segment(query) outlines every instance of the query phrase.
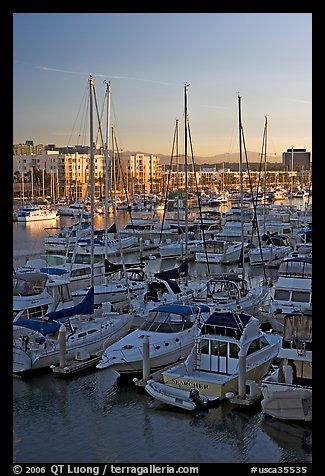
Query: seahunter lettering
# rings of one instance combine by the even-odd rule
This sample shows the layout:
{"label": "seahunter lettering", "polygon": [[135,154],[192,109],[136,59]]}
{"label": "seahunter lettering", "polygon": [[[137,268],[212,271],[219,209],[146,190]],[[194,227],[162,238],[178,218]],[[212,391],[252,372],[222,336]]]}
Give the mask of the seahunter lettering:
{"label": "seahunter lettering", "polygon": [[209,389],[209,385],[196,382],[187,381],[179,380],[175,378],[173,378],[169,381],[172,383],[176,385],[189,388],[193,388],[198,389],[205,390]]}

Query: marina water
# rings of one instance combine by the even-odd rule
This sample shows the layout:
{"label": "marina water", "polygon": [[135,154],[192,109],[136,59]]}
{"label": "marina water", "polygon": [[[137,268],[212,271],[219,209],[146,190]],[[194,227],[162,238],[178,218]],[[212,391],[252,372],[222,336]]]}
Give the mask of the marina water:
{"label": "marina water", "polygon": [[[113,370],[109,368],[101,371],[93,370],[66,380],[57,378],[51,371],[26,378],[13,377],[13,463],[135,463],[185,463],[284,463],[291,465],[312,462],[312,429],[310,424],[280,421],[263,414],[259,403],[253,408],[241,410],[227,401],[222,401],[214,407],[194,414],[189,414],[175,407],[166,406],[154,400],[140,387],[136,387],[132,381],[120,381]],[[32,256],[44,250],[43,238],[46,234],[44,227],[59,226],[72,223],[69,217],[64,217],[53,222],[13,223],[14,266],[18,264],[24,255]],[[162,264],[158,258],[146,261],[147,269],[153,272],[173,267],[176,260],[167,260]],[[249,280],[260,279],[261,268],[245,265]],[[206,265],[190,263],[190,274],[205,275]],[[231,266],[210,265],[211,272],[231,270]],[[95,225],[101,229],[104,224],[104,219],[96,216]],[[121,227],[126,223],[127,215],[120,212]],[[271,268],[267,272],[269,276],[276,276],[276,270]],[[133,261],[130,254],[126,261]]]}

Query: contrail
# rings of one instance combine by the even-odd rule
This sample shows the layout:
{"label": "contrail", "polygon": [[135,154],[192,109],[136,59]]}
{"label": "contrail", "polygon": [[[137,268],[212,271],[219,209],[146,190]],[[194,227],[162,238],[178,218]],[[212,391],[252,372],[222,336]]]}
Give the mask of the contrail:
{"label": "contrail", "polygon": [[298,103],[311,105],[312,103],[311,101],[299,99],[289,98],[288,97],[289,101]]}
{"label": "contrail", "polygon": [[[96,73],[95,73],[91,76],[98,77],[107,78],[107,77],[115,79],[132,80],[136,81],[147,82],[164,85],[169,85],[169,83],[162,81],[153,80],[149,79],[132,77],[126,76],[119,76],[106,74]],[[88,76],[88,73],[85,73],[77,71],[73,71],[55,68],[51,68],[46,66],[38,65],[34,65],[35,68],[38,69],[45,71],[50,71],[71,74],[75,74]]]}

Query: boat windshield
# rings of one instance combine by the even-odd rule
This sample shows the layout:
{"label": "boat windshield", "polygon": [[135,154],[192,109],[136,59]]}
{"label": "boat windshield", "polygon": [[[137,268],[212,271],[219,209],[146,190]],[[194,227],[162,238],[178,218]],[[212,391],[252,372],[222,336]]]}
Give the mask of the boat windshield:
{"label": "boat windshield", "polygon": [[47,277],[45,274],[39,273],[31,273],[33,272],[22,275],[17,274],[13,276],[13,296],[30,296],[40,294],[45,288]]}
{"label": "boat windshield", "polygon": [[157,332],[169,333],[178,332],[193,326],[193,317],[188,315],[184,316],[183,315],[170,312],[157,311],[153,311],[150,312],[148,317],[145,321],[140,327],[141,330]]}

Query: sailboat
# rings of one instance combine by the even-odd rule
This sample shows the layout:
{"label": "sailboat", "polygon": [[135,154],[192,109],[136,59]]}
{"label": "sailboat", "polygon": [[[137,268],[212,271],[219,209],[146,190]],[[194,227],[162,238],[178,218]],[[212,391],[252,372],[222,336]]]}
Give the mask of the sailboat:
{"label": "sailboat", "polygon": [[[110,276],[105,275],[105,282],[99,283],[94,285],[95,305],[101,305],[105,302],[109,302],[114,310],[118,311],[129,310],[131,309],[130,299],[145,291],[145,281],[129,280],[124,264],[123,267],[124,275],[114,279]],[[105,155],[106,168],[105,181],[105,235],[104,239],[105,257],[107,261],[109,252],[108,250],[109,246],[108,227],[107,219],[108,217],[108,189],[110,189],[111,202],[114,204],[112,189],[112,170],[111,163],[108,152],[110,104],[111,86],[110,81],[106,87],[107,105],[107,117],[106,132]],[[116,225],[117,221],[115,205],[113,205],[114,219],[115,228],[118,236],[117,240],[123,264],[123,248],[122,239]],[[75,290],[72,295],[75,303],[79,302],[84,298],[87,293],[89,288]],[[92,254],[94,254],[94,237],[92,233],[90,244],[90,249]],[[91,209],[91,215],[93,218],[93,198],[92,196]],[[133,240],[136,238],[124,238],[124,240]],[[113,138],[114,145],[114,134],[112,134]]]}
{"label": "sailboat", "polygon": [[[72,359],[75,353],[84,350],[92,353],[97,352],[101,353],[108,346],[117,341],[127,334],[131,328],[133,317],[130,313],[123,315],[111,311],[110,306],[105,306],[101,309],[95,311],[94,288],[94,258],[92,253],[91,258],[91,286],[81,303],[71,307],[48,313],[39,318],[31,319],[21,319],[13,324],[24,329],[21,335],[15,335],[13,342],[13,371],[20,374],[37,369],[46,368],[59,363],[61,358],[60,349],[65,348],[65,359]],[[92,75],[89,79],[90,123],[90,172],[91,194],[91,225],[93,230],[94,196],[94,162],[93,129],[92,125],[94,85]],[[92,232],[91,239],[93,249],[94,236]]]}
{"label": "sailboat", "polygon": [[238,222],[238,229],[241,235],[241,250],[238,261],[237,272],[225,273],[212,278],[208,281],[205,289],[196,294],[195,300],[199,302],[204,302],[212,307],[216,311],[232,311],[248,313],[256,317],[260,312],[260,308],[268,295],[269,289],[266,278],[258,285],[252,288],[245,277],[244,258],[245,245],[244,236],[244,219],[243,196],[243,166],[242,159],[243,129],[241,119],[241,96],[238,97],[239,115],[239,161],[240,183],[240,222]]}
{"label": "sailboat", "polygon": [[24,374],[41,369],[48,369],[53,365],[59,364],[62,357],[62,349],[65,348],[64,357],[66,361],[74,358],[77,352],[85,351],[89,353],[102,353],[104,349],[124,336],[129,330],[131,325],[130,316],[121,315],[109,312],[95,313],[94,306],[94,290],[92,286],[84,300],[78,305],[56,311],[50,312],[40,318],[22,319],[14,322],[16,329],[21,328],[20,336],[17,331],[13,340],[13,372],[17,374]]}
{"label": "sailboat", "polygon": [[[172,151],[172,156],[173,158],[174,146],[176,142],[176,176],[177,194],[174,203],[174,207],[176,210],[176,224],[173,225],[174,220],[170,219],[165,219],[166,214],[164,211],[163,222],[163,227],[169,226],[177,226],[178,233],[177,234],[177,240],[169,240],[165,243],[161,244],[163,228],[160,235],[159,252],[161,258],[174,258],[189,259],[189,257],[194,257],[194,254],[201,244],[203,240],[194,240],[196,239],[189,240],[189,229],[186,230],[184,225],[184,220],[188,220],[188,200],[185,199],[184,209],[179,188],[179,179],[178,175],[179,169],[179,152],[178,148],[179,140],[179,122],[177,118],[176,121]],[[166,197],[165,201],[167,204],[168,196],[168,185],[167,183]],[[184,217],[181,221],[180,210],[183,209]],[[172,171],[172,160],[171,158],[170,169]],[[187,119],[186,110],[185,112],[185,116]]]}

